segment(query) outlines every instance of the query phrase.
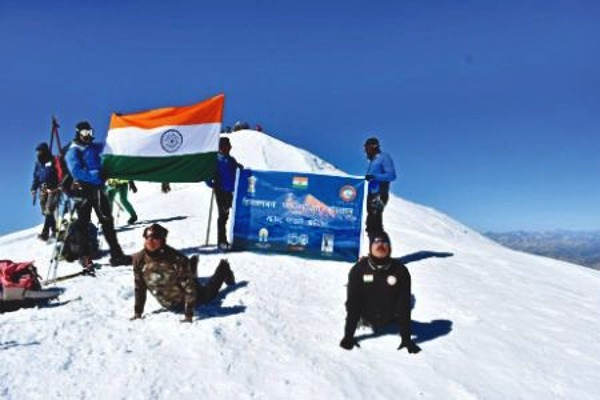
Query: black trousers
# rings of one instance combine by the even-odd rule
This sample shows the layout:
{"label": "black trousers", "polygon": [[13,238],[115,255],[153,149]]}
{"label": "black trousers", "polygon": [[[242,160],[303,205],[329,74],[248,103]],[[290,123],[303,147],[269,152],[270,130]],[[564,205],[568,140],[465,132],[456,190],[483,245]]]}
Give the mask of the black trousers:
{"label": "black trousers", "polygon": [[382,217],[385,206],[389,199],[389,194],[387,191],[382,193],[371,193],[367,195],[367,208],[366,229],[369,239],[383,231],[383,221]]}
{"label": "black trousers", "polygon": [[217,296],[224,282],[225,278],[225,270],[221,267],[217,267],[213,275],[209,278],[208,282],[204,285],[197,280],[197,295],[196,304],[199,305],[203,304],[207,304],[214,300]]}
{"label": "black trousers", "polygon": [[[114,228],[114,224],[107,195],[103,187],[87,187],[81,190],[80,195],[85,201],[78,202],[76,210],[78,217],[78,225],[87,230],[91,217],[91,211],[93,209],[101,225],[104,236],[109,246],[111,258],[123,256],[123,252],[118,242],[116,233]],[[82,252],[84,256],[91,256],[91,251],[90,244],[86,241],[83,247]]]}
{"label": "black trousers", "polygon": [[216,201],[218,209],[218,219],[217,223],[218,239],[219,244],[223,243],[227,243],[227,234],[226,225],[228,221],[229,217],[230,210],[232,206],[233,198],[233,192],[226,192],[218,190],[215,190]]}

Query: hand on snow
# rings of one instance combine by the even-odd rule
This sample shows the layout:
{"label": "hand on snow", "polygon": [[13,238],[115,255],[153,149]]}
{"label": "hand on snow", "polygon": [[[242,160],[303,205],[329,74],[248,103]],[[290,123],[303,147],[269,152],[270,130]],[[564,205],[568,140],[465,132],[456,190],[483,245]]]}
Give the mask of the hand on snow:
{"label": "hand on snow", "polygon": [[345,337],[341,340],[340,345],[341,347],[347,350],[352,350],[355,346],[359,348],[360,348],[360,346],[354,337]]}
{"label": "hand on snow", "polygon": [[140,314],[136,314],[138,313],[134,314],[134,316],[129,319],[132,321],[139,319],[143,319],[142,315]]}
{"label": "hand on snow", "polygon": [[398,350],[400,350],[405,347],[410,354],[415,354],[421,351],[421,348],[415,343],[411,340],[403,340],[398,348]]}

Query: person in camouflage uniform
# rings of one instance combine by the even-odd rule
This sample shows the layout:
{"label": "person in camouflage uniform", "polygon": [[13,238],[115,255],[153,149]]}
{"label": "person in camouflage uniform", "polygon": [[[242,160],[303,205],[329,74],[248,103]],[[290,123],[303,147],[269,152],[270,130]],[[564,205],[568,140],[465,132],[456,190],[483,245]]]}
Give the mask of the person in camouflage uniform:
{"label": "person in camouflage uniform", "polygon": [[147,291],[151,292],[162,306],[173,311],[183,311],[185,316],[183,322],[192,322],[195,306],[208,303],[216,297],[223,283],[230,285],[235,284],[235,278],[227,260],[222,259],[206,285],[200,284],[196,277],[198,259],[196,255],[190,259],[184,255],[166,244],[167,229],[158,224],[154,224],[144,230],[144,249],[132,256],[135,282],[135,296],[134,315],[131,319],[141,319],[143,314]]}

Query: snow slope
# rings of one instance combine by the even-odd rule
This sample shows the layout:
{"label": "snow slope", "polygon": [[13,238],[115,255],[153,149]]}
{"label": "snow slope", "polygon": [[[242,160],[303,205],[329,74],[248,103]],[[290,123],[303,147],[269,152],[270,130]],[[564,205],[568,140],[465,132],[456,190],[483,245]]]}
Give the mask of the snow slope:
{"label": "snow slope", "polygon": [[[164,311],[149,295],[145,320],[128,321],[133,312],[133,277],[130,267],[103,267],[96,278],[77,278],[63,283],[66,292],[57,306],[0,314],[0,399],[179,399],[183,398],[288,399],[326,398],[331,399],[393,398],[464,399],[595,399],[600,391],[600,319],[600,274],[596,271],[557,261],[512,251],[498,245],[439,212],[392,196],[383,220],[393,240],[393,255],[428,255],[422,251],[454,253],[450,258],[430,257],[408,264],[414,284],[413,332],[423,351],[416,355],[395,351],[400,341],[396,333],[374,338],[367,329],[357,332],[362,347],[349,352],[337,346],[343,333],[345,289],[349,263],[300,259],[291,256],[244,253],[226,254],[239,281],[215,303],[199,309],[194,324],[179,324],[180,315]],[[141,249],[143,228],[156,220],[169,228],[169,243],[189,254],[200,253],[199,275],[210,275],[221,256],[197,247],[204,244],[210,192],[203,184],[173,185],[173,192],[163,195],[158,184],[141,183],[139,193],[130,196],[143,222],[132,227],[121,226],[117,235],[126,253]],[[232,134],[233,154],[246,167],[310,172],[339,173],[334,167],[311,154],[254,131],[243,131]],[[34,239],[40,226],[0,238],[0,257],[18,260],[35,259],[44,276],[52,247]],[[79,269],[74,265],[61,264],[59,274]],[[128,218],[120,216],[121,225]]]}

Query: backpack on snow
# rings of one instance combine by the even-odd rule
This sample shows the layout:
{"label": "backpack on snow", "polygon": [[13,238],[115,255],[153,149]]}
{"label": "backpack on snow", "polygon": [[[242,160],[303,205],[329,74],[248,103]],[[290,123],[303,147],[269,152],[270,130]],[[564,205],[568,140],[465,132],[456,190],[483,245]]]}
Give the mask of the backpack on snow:
{"label": "backpack on snow", "polygon": [[0,285],[2,292],[0,299],[4,301],[21,300],[24,298],[25,291],[38,291],[42,288],[39,276],[33,262],[24,262],[16,263],[10,260],[0,260]]}
{"label": "backpack on snow", "polygon": [[24,307],[33,307],[46,304],[50,300],[58,298],[65,290],[61,288],[52,288],[42,289],[41,279],[33,262],[14,262],[10,260],[0,260],[0,313],[14,311]]}
{"label": "backpack on snow", "polygon": [[61,256],[69,262],[75,261],[76,260],[83,255],[83,251],[86,245],[89,246],[89,255],[94,259],[98,258],[100,253],[98,235],[98,228],[91,222],[85,227],[76,219],[69,227],[68,232],[64,232],[58,236],[58,240],[64,240],[64,245]]}

